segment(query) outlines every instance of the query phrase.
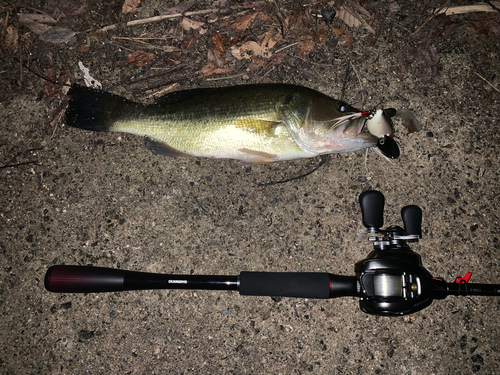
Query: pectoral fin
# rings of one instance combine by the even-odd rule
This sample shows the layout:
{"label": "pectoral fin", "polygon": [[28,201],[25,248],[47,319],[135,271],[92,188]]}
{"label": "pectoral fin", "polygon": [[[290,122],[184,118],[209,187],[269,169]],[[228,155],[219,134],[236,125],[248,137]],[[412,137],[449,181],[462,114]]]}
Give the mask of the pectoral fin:
{"label": "pectoral fin", "polygon": [[240,119],[235,121],[234,126],[245,131],[261,134],[268,136],[274,137],[276,128],[281,122],[275,121],[271,121],[259,119],[247,118],[249,119]]}
{"label": "pectoral fin", "polygon": [[242,162],[246,164],[261,163],[269,163],[274,161],[273,159],[277,158],[277,155],[268,153],[261,151],[253,150],[246,148],[239,149],[239,151],[248,154],[248,159],[243,159]]}

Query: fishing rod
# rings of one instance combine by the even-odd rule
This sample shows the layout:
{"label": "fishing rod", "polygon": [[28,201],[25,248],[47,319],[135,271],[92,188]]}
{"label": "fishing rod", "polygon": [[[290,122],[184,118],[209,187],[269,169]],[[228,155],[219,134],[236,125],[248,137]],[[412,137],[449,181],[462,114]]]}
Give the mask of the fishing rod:
{"label": "fishing rod", "polygon": [[385,201],[383,194],[378,191],[370,190],[362,193],[359,198],[362,214],[363,224],[367,229],[374,248],[367,258],[355,264],[355,276],[334,275],[329,273],[259,272],[241,272],[239,276],[207,275],[180,275],[148,273],[97,267],[65,265],[56,265],[49,268],[45,277],[45,288],[51,292],[70,293],[87,293],[155,289],[184,289],[229,290],[239,291],[241,295],[256,296],[311,298],[323,299],[352,296],[360,298],[359,303],[362,311],[369,314],[388,316],[398,316],[414,313],[427,307],[435,300],[443,299],[450,295],[455,296],[500,296],[500,284],[484,284],[468,283],[471,272],[449,284],[442,278],[433,277],[423,266],[420,255],[410,249],[408,242],[417,242],[421,237],[422,210],[418,206],[412,205],[403,207],[401,211],[404,228],[397,226],[391,226],[383,230],[383,213]]}

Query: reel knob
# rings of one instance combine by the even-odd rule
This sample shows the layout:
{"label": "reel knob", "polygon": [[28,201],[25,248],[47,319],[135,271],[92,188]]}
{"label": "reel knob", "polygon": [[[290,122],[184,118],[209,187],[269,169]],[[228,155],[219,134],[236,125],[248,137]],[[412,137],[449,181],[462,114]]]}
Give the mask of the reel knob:
{"label": "reel knob", "polygon": [[421,226],[422,222],[422,211],[419,206],[413,205],[402,207],[401,214],[404,225],[405,231],[410,235],[418,235],[420,239],[422,236]]}
{"label": "reel knob", "polygon": [[369,190],[362,193],[359,197],[359,201],[362,213],[363,225],[372,233],[383,226],[383,217],[385,200],[384,196],[381,192],[373,190]]}

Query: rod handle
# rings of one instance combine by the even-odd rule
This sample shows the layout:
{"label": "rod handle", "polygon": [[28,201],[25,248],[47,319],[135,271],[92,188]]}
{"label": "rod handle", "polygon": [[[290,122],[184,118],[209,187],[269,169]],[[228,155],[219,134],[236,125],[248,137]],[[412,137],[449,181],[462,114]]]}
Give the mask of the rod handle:
{"label": "rod handle", "polygon": [[315,273],[307,272],[303,273],[259,272],[241,272],[239,278],[240,283],[239,288],[240,295],[266,296],[277,297],[315,298],[322,299],[345,296],[358,296],[356,276],[342,276],[325,273]]}
{"label": "rod handle", "polygon": [[117,269],[94,267],[89,267],[66,265],[57,265],[49,267],[45,277],[45,288],[49,291],[53,292],[72,293],[88,293],[101,292],[122,291],[126,290],[124,281],[125,275],[128,271]]}

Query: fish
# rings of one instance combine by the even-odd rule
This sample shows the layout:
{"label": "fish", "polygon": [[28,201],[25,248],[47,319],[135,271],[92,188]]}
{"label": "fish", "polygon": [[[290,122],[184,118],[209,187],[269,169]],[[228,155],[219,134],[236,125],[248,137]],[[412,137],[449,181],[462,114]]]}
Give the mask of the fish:
{"label": "fish", "polygon": [[174,157],[197,157],[235,159],[247,164],[264,163],[315,157],[319,155],[360,150],[378,145],[380,141],[390,137],[393,132],[393,124],[382,110],[361,111],[344,102],[307,87],[287,84],[252,84],[215,88],[200,88],[169,93],[149,105],[138,103],[108,92],[73,84],[68,93],[69,98],[64,121],[70,127],[93,131],[129,133],[147,138],[146,147],[156,154]]}

